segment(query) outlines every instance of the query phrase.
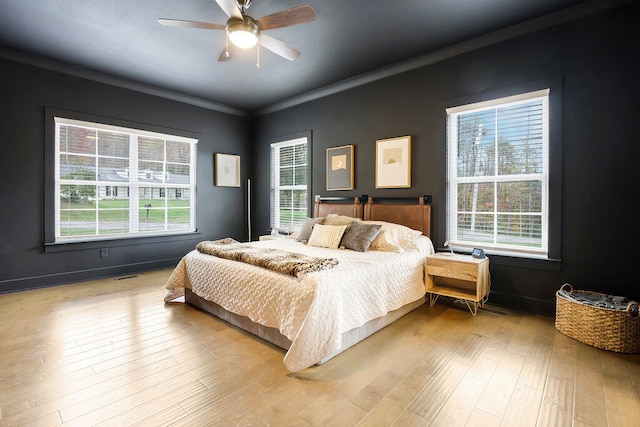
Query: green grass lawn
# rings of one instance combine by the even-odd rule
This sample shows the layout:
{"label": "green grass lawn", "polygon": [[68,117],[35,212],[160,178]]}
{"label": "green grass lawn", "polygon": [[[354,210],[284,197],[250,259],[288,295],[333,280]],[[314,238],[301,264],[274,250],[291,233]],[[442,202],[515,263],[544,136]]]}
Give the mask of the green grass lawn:
{"label": "green grass lawn", "polygon": [[[97,214],[99,219],[99,234],[112,234],[128,232],[129,222],[129,213],[130,201],[126,199],[102,199],[97,201],[61,200],[60,221],[62,236],[71,236],[92,235],[96,233],[95,226]],[[138,211],[140,230],[144,229],[143,224],[155,224],[145,231],[163,230],[166,217],[169,225],[181,225],[188,226],[190,222],[190,200],[166,200],[166,208],[164,199],[140,199]]]}
{"label": "green grass lawn", "polygon": [[[189,221],[190,213],[190,200],[178,199],[166,200],[166,210],[165,208],[165,199],[141,199],[139,202],[139,218],[141,222],[164,222],[165,218],[165,210],[168,211],[168,219],[169,223],[181,223]],[[72,221],[87,221],[94,222],[96,219],[96,201],[81,201],[77,200],[73,201],[63,200],[61,203],[61,220]],[[108,221],[129,222],[129,211],[130,203],[128,199],[104,199],[98,201],[97,205],[100,221]]]}
{"label": "green grass lawn", "polygon": [[[96,218],[96,210],[61,210],[60,217],[62,221],[95,222]],[[100,222],[119,222],[128,223],[129,219],[129,211],[124,209],[118,209],[102,210],[101,208],[98,212]],[[139,222],[165,222],[165,208],[152,208],[148,209],[144,208],[139,210]],[[168,220],[169,223],[188,223],[190,216],[190,208],[175,208],[167,210]]]}
{"label": "green grass lawn", "polygon": [[284,224],[289,223],[296,222],[303,223],[307,216],[306,210],[298,210],[294,211],[281,209],[279,215],[280,213],[280,222]]}
{"label": "green grass lawn", "polygon": [[[98,201],[98,209],[125,209],[129,208],[130,199],[103,199]],[[61,209],[90,209],[96,207],[96,201],[89,201],[61,199],[60,203]],[[139,199],[139,207],[143,208],[148,204],[150,204],[152,208],[157,208],[164,207],[165,199]],[[171,199],[166,201],[169,208],[179,208],[181,207],[190,208],[190,200],[186,199]]]}

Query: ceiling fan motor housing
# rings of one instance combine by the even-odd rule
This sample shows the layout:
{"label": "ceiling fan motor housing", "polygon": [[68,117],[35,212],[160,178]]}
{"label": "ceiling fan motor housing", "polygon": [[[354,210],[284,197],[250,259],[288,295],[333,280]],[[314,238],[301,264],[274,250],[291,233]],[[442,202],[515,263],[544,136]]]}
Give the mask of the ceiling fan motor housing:
{"label": "ceiling fan motor housing", "polygon": [[[234,17],[229,18],[226,24],[226,31],[228,36],[232,41],[233,43],[242,48],[247,48],[253,46],[257,41],[259,34],[259,29],[258,25],[254,19],[247,15],[243,15],[243,19]],[[252,42],[245,45],[240,41],[238,40],[239,36],[245,39],[249,38]]]}
{"label": "ceiling fan motor housing", "polygon": [[252,0],[235,0],[235,2],[238,8],[242,10],[247,9],[250,7]]}

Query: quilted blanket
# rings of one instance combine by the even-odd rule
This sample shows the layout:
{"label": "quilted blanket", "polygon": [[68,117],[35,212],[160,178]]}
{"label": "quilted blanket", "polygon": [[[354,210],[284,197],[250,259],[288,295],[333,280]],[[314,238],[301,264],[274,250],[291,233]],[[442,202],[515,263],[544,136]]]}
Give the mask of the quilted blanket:
{"label": "quilted blanket", "polygon": [[310,273],[298,278],[248,264],[207,255],[194,250],[183,257],[167,282],[168,293],[164,301],[169,302],[184,294],[184,288],[189,287],[196,295],[218,304],[228,311],[248,317],[254,322],[276,328],[293,343],[284,357],[284,364],[289,371],[296,372],[311,366],[335,354],[342,346],[342,334],[371,320],[424,297],[424,256],[433,252],[433,246],[428,238],[420,236],[426,243],[401,253],[375,251],[361,252],[310,247],[289,239],[278,239],[248,244],[289,251],[322,258],[336,258],[340,263],[333,268]]}
{"label": "quilted blanket", "polygon": [[231,238],[226,238],[221,240],[211,241],[204,241],[197,244],[196,248],[199,252],[223,258],[247,263],[292,276],[299,277],[312,272],[331,268],[338,264],[338,260],[334,258],[320,258],[292,252],[269,248],[265,248],[241,243]]}

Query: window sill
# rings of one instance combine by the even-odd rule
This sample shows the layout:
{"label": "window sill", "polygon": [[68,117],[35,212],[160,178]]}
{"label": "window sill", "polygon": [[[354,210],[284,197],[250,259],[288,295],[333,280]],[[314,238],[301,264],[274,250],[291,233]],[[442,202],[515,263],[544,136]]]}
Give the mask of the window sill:
{"label": "window sill", "polygon": [[[505,252],[494,252],[489,249],[485,249],[486,254],[492,265],[539,270],[557,272],[561,271],[562,260],[549,258],[543,256],[532,254],[509,254]],[[458,246],[454,246],[455,253],[471,255],[471,249],[462,248]],[[449,251],[445,248],[441,248],[437,251]]]}
{"label": "window sill", "polygon": [[193,239],[202,233],[197,231],[193,232],[147,236],[136,236],[112,238],[107,238],[103,240],[79,241],[58,242],[52,243],[45,243],[44,248],[44,253],[52,253],[92,249],[116,247],[139,245],[151,244],[180,241]]}

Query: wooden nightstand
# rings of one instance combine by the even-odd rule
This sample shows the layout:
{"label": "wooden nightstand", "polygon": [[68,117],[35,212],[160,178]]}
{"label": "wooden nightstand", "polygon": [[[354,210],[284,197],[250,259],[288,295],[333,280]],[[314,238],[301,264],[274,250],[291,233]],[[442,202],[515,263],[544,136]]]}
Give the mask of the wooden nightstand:
{"label": "wooden nightstand", "polygon": [[446,296],[464,300],[473,316],[477,315],[478,306],[483,306],[490,291],[489,258],[480,259],[474,258],[469,255],[436,254],[426,257],[426,291],[429,295],[430,306],[433,306],[440,296]]}

